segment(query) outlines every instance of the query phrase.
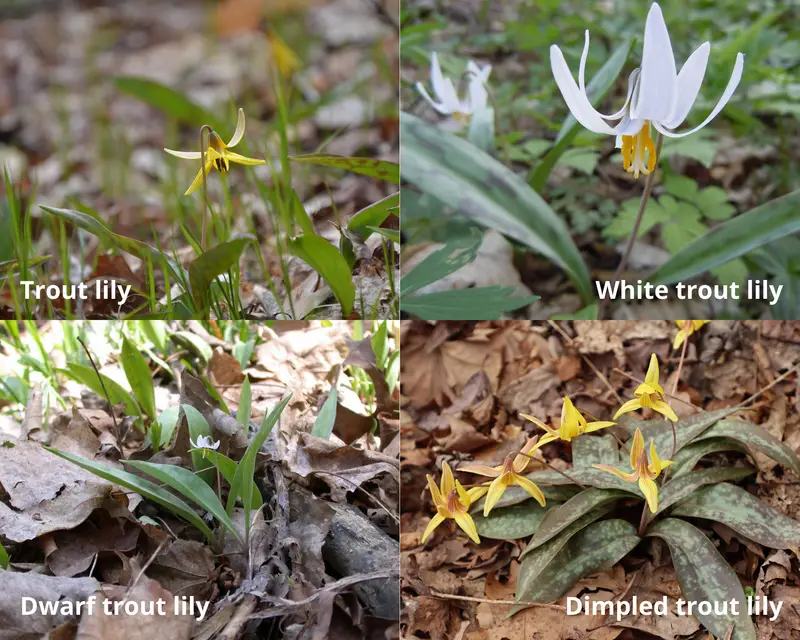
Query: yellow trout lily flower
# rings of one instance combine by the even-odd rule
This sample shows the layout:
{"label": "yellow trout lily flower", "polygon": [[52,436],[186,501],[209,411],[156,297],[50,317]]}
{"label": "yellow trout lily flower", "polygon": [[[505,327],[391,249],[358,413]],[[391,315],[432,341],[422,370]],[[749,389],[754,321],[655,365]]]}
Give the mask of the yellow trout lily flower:
{"label": "yellow trout lily flower", "polygon": [[612,426],[616,422],[606,421],[588,422],[574,406],[569,397],[565,397],[562,404],[561,423],[559,429],[554,429],[532,416],[520,414],[524,418],[532,422],[547,432],[544,436],[540,437],[535,449],[556,440],[570,441],[574,438],[585,433],[589,433]]}
{"label": "yellow trout lily flower", "polygon": [[449,518],[454,519],[460,528],[476,543],[481,543],[474,521],[469,514],[470,505],[488,491],[487,487],[475,487],[467,491],[459,482],[454,480],[452,471],[447,463],[443,463],[443,469],[440,487],[437,487],[432,477],[428,474],[427,479],[433,501],[438,513],[430,521],[421,539],[422,544],[442,522]]}
{"label": "yellow trout lily flower", "polygon": [[301,61],[294,52],[274,30],[270,29],[267,32],[267,37],[270,47],[273,59],[280,74],[285,78],[291,77],[301,66]]}
{"label": "yellow trout lily flower", "polygon": [[484,476],[494,478],[489,487],[487,496],[484,506],[483,515],[488,516],[490,512],[507,488],[514,485],[520,486],[544,507],[545,503],[545,498],[542,492],[534,482],[522,475],[530,462],[530,452],[536,448],[536,438],[530,438],[515,457],[507,456],[503,464],[496,467],[491,467],[483,465],[471,465],[459,468],[459,470]]}
{"label": "yellow trout lily flower", "polygon": [[659,383],[659,370],[658,361],[655,354],[652,354],[644,383],[640,384],[634,392],[635,398],[624,403],[614,416],[615,421],[622,414],[648,407],[665,416],[673,422],[678,422],[678,417],[664,399],[664,392]]}
{"label": "yellow trout lily flower", "polygon": [[654,480],[660,475],[661,471],[674,462],[670,460],[662,460],[658,457],[653,440],[650,441],[650,462],[644,448],[644,440],[641,431],[637,427],[630,453],[630,464],[633,471],[627,474],[612,466],[596,464],[592,467],[612,473],[627,482],[638,482],[639,487],[646,499],[651,512],[656,513],[658,506],[658,488]]}
{"label": "yellow trout lily flower", "polygon": [[[216,132],[212,130],[209,137],[209,145],[205,153],[205,171],[207,176],[213,167],[222,173],[229,171],[231,162],[250,166],[267,164],[265,160],[246,157],[228,150],[240,142],[243,137],[245,129],[245,117],[243,109],[239,108],[237,126],[229,143],[225,144]],[[198,160],[202,158],[202,154],[196,151],[188,152],[165,149],[166,152],[176,157],[192,160]],[[203,169],[201,168],[193,182],[184,195],[189,195],[202,184],[203,176]]]}
{"label": "yellow trout lily flower", "polygon": [[710,321],[706,320],[675,320],[679,330],[675,337],[673,345],[673,349],[677,349],[695,332]]}

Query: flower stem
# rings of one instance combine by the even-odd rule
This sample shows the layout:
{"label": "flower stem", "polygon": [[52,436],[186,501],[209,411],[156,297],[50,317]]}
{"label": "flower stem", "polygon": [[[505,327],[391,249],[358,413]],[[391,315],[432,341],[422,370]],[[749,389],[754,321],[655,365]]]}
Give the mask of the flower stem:
{"label": "flower stem", "polygon": [[208,208],[207,201],[206,150],[207,146],[204,139],[204,132],[208,132],[209,138],[213,130],[210,125],[204,124],[200,130],[199,137],[201,157],[202,187],[203,185],[203,213],[201,239],[201,250],[205,252],[207,233],[207,216]]}
{"label": "flower stem", "polygon": [[647,516],[648,506],[647,500],[645,500],[639,526],[638,533],[639,537],[643,537],[646,528],[648,524],[648,520]]}
{"label": "flower stem", "polygon": [[[620,262],[613,277],[612,284],[619,281],[626,266],[635,241],[654,185],[657,166],[647,177],[641,199],[634,225]],[[663,141],[663,135],[659,132],[656,143],[656,151],[655,153],[657,161],[660,157]],[[602,320],[605,309],[610,299],[606,296],[599,304],[598,318]]]}

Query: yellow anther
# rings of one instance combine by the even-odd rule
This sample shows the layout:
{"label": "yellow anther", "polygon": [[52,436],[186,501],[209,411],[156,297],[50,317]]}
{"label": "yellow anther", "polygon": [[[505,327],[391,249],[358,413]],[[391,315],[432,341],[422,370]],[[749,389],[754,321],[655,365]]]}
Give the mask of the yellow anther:
{"label": "yellow anther", "polygon": [[[656,163],[656,147],[650,135],[650,121],[645,121],[642,127],[638,133],[634,135],[623,135],[621,152],[623,157],[623,166],[626,171],[634,173],[634,177],[638,179],[640,173],[647,175],[655,169]],[[645,161],[645,152],[648,158]]]}

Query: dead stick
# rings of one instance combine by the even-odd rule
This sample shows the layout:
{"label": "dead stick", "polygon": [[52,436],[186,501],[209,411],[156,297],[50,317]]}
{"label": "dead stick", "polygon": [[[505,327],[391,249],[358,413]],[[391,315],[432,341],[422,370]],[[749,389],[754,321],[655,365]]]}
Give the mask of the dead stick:
{"label": "dead stick", "polygon": [[484,603],[499,605],[506,605],[532,607],[548,608],[566,612],[566,607],[559,605],[544,603],[519,601],[501,600],[463,596],[452,594],[446,594],[431,590],[431,596],[442,599],[459,600],[471,602]]}

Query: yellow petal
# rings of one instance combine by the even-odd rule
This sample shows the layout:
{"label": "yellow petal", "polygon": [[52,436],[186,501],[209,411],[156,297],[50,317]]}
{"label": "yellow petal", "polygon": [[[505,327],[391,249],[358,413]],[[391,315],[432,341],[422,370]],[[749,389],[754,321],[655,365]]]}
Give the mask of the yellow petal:
{"label": "yellow petal", "polygon": [[460,482],[456,481],[455,483],[457,492],[459,496],[460,501],[465,509],[469,509],[471,504],[471,500],[470,496],[463,486]]}
{"label": "yellow petal", "polygon": [[615,421],[620,415],[640,409],[642,406],[640,398],[635,398],[628,401],[622,405],[616,413],[613,418]]}
{"label": "yellow petal", "polygon": [[587,423],[585,433],[590,433],[596,431],[600,429],[607,428],[616,424],[615,422],[609,421],[600,421],[596,422]]}
{"label": "yellow petal", "polygon": [[233,152],[225,151],[224,156],[229,160],[236,163],[249,166],[262,165],[266,164],[266,161],[262,159],[249,158]]}
{"label": "yellow petal", "polygon": [[536,437],[532,438],[529,438],[521,450],[521,453],[516,456],[513,462],[513,468],[516,473],[522,473],[528,465],[530,461],[530,453],[535,449],[537,441]]}
{"label": "yellow petal", "polygon": [[472,517],[466,512],[457,511],[454,515],[457,524],[475,543],[480,544],[480,539]]}
{"label": "yellow petal", "polygon": [[226,146],[229,147],[233,147],[237,145],[241,140],[243,136],[245,129],[245,115],[243,109],[239,108],[238,112],[237,125],[234,134],[230,141]]}
{"label": "yellow petal", "polygon": [[688,335],[685,329],[682,329],[676,334],[673,345],[673,350],[678,349],[686,339]]}
{"label": "yellow petal", "polygon": [[532,422],[544,430],[549,434],[558,435],[558,430],[552,428],[544,423],[538,419],[532,416],[524,414],[520,414],[520,418],[521,417]]}
{"label": "yellow petal", "polygon": [[430,491],[434,504],[438,507],[445,505],[445,501],[443,497],[435,483],[434,479],[429,475],[427,475],[427,479]]}
{"label": "yellow petal", "polygon": [[685,325],[684,323],[687,322],[684,320],[675,320],[676,325],[680,331],[681,330],[684,329]]}
{"label": "yellow petal", "polygon": [[489,488],[484,505],[483,515],[487,517],[495,505],[506,489],[507,485],[504,481],[502,474],[492,482]]}
{"label": "yellow petal", "polygon": [[454,477],[451,469],[447,462],[442,462],[442,477],[440,483],[440,488],[442,495],[446,498],[455,487]]}
{"label": "yellow petal", "polygon": [[517,475],[514,479],[516,484],[520,486],[535,499],[538,501],[541,506],[545,507],[545,496],[536,484],[526,477]]}
{"label": "yellow petal", "polygon": [[678,418],[672,409],[666,402],[662,400],[654,399],[652,402],[652,408],[659,413],[665,416],[670,420],[674,422],[678,422]]}
{"label": "yellow petal", "polygon": [[193,160],[201,159],[201,153],[196,151],[189,152],[177,151],[165,148],[164,151],[176,157]]}
{"label": "yellow petal", "polygon": [[470,500],[470,504],[473,504],[488,492],[489,488],[488,484],[482,485],[470,488],[467,492],[469,496]]}
{"label": "yellow petal", "polygon": [[561,438],[556,434],[550,434],[548,433],[541,437],[537,442],[531,452],[551,442],[559,440]]}
{"label": "yellow petal", "polygon": [[650,447],[650,456],[651,462],[647,469],[657,478],[661,471],[673,463],[671,460],[661,460],[657,454],[653,440],[651,440]]}
{"label": "yellow petal", "polygon": [[[202,185],[203,177],[203,172],[201,168],[198,172],[194,180],[190,186],[187,190],[184,195],[187,196],[189,195]],[[206,163],[206,175],[209,174],[213,167],[213,161],[207,154]]]}
{"label": "yellow petal", "polygon": [[659,385],[659,368],[658,361],[655,354],[652,354],[647,372],[645,378],[645,383],[651,386],[655,387]]}
{"label": "yellow petal", "polygon": [[430,521],[425,530],[421,539],[421,541],[423,544],[426,540],[432,533],[445,519],[442,515],[436,514]]}
{"label": "yellow petal", "polygon": [[502,467],[491,467],[483,465],[468,465],[457,469],[460,471],[471,473],[487,477],[496,478],[502,471]]}
{"label": "yellow petal", "polygon": [[638,479],[639,475],[637,471],[634,471],[630,473],[626,473],[610,465],[594,464],[593,467],[613,474],[619,477],[627,482],[634,482]]}
{"label": "yellow petal", "polygon": [[640,458],[644,450],[644,442],[641,430],[637,426],[630,451],[630,464],[632,469],[636,469]]}
{"label": "yellow petal", "polygon": [[644,477],[640,477],[638,483],[640,488],[646,499],[651,512],[656,514],[658,507],[658,488],[655,482],[651,479]]}

